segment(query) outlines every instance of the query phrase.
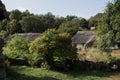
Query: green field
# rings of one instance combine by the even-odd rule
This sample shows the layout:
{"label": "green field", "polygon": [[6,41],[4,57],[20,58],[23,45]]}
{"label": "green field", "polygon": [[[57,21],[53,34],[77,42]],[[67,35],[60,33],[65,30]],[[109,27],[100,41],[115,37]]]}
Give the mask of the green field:
{"label": "green field", "polygon": [[105,79],[109,80],[109,76],[111,76],[111,73],[106,72],[94,71],[90,72],[92,71],[82,72],[74,71],[64,72],[66,71],[62,72],[55,71],[40,69],[42,68],[32,68],[24,66],[14,66],[10,67],[7,71],[7,80],[107,80]]}

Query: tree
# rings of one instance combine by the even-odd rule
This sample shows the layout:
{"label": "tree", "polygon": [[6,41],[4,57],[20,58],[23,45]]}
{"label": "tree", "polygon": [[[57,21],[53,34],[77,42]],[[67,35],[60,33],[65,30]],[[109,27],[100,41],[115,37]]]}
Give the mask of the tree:
{"label": "tree", "polygon": [[43,36],[38,38],[30,44],[30,49],[29,47],[30,52],[35,54],[39,54],[39,57],[43,60],[43,64],[42,66],[48,69],[50,69],[54,68],[54,64],[55,58],[60,59],[58,60],[64,61],[66,59],[74,59],[76,55],[76,50],[72,47],[71,42],[71,38],[69,34],[67,33],[60,34],[54,29],[48,29],[48,30],[44,32]]}
{"label": "tree", "polygon": [[1,30],[0,33],[0,38],[4,38],[3,39],[8,35],[7,31]]}
{"label": "tree", "polygon": [[98,26],[97,32],[98,38],[98,48],[102,49],[100,50],[105,50],[106,48],[107,47],[114,46],[117,41],[120,40],[120,0],[114,0],[114,2],[112,3],[108,3],[106,10],[104,13],[104,15],[100,20]]}
{"label": "tree", "polygon": [[10,20],[14,19],[18,21],[19,19],[20,21],[22,12],[17,9],[12,11],[11,11],[9,15]]}
{"label": "tree", "polygon": [[42,67],[47,68],[45,69],[50,69],[54,67],[54,62],[53,55],[55,48],[55,40],[57,36],[57,31],[56,33],[55,29],[48,29],[48,30],[44,32],[43,36],[38,38],[34,41],[32,42],[29,49],[31,53],[38,54],[39,54],[40,58],[44,60],[43,61]]}
{"label": "tree", "polygon": [[77,59],[76,53],[77,49],[73,47],[72,47],[71,43],[72,43],[71,39],[71,35],[68,33],[61,33],[59,34],[58,35],[58,36],[55,42],[56,42],[56,51],[55,52],[57,53],[54,54],[56,58],[57,56],[57,59],[61,61],[65,61],[66,59],[73,60]]}
{"label": "tree", "polygon": [[45,30],[52,28],[57,28],[56,24],[55,17],[52,13],[48,12],[47,14],[43,15],[39,15],[39,18],[43,25],[41,26],[45,28]]}
{"label": "tree", "polygon": [[8,41],[6,45],[3,50],[3,53],[10,58],[17,59],[18,58],[22,58],[27,60],[27,56],[28,58],[27,54],[29,54],[29,49],[28,51],[29,45],[28,47],[29,41],[30,40],[23,38],[22,38],[15,36],[17,37],[12,38],[12,40]]}
{"label": "tree", "polygon": [[21,27],[21,26],[17,20],[13,19],[12,20],[11,19],[7,25],[7,32],[11,34],[22,32]]}
{"label": "tree", "polygon": [[54,28],[58,29],[62,23],[66,22],[66,18],[62,17],[55,17],[55,21],[54,25],[57,27]]}
{"label": "tree", "polygon": [[44,27],[43,27],[41,22],[38,16],[26,16],[21,19],[23,20],[20,20],[20,23],[22,27],[22,30],[25,32],[40,32],[44,31]]}
{"label": "tree", "polygon": [[74,19],[70,21],[65,21],[67,22],[62,23],[58,29],[59,32],[64,33],[64,32],[69,33],[72,35],[74,35],[78,30],[82,30],[82,28],[79,23],[80,23],[80,20],[75,18],[76,19]]}
{"label": "tree", "polygon": [[81,25],[78,25],[84,29],[88,29],[88,21],[86,19],[82,18],[79,23]]}
{"label": "tree", "polygon": [[98,13],[94,16],[89,18],[91,19],[88,20],[89,24],[88,25],[89,29],[91,27],[97,27],[98,26],[98,22],[100,18],[105,14],[103,13]]}
{"label": "tree", "polygon": [[67,21],[71,21],[72,19],[77,18],[77,16],[67,15],[66,18]]}
{"label": "tree", "polygon": [[32,14],[27,10],[23,12],[22,13],[20,16],[22,20],[22,17],[29,16],[33,16],[33,14]]}
{"label": "tree", "polygon": [[7,19],[2,19],[4,20],[0,21],[0,30],[6,30],[7,23],[8,23]]}

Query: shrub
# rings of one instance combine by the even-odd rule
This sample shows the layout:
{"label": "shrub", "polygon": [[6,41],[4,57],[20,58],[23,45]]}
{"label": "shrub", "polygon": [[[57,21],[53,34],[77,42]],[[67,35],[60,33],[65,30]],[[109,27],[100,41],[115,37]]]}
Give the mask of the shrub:
{"label": "shrub", "polygon": [[42,59],[43,60],[42,67],[47,68],[45,69],[52,68],[53,68],[54,64],[53,55],[55,48],[55,40],[57,36],[57,31],[56,33],[55,29],[50,29],[46,31],[45,31],[42,37],[37,38],[37,39],[30,44],[30,48],[29,49],[31,53],[35,54],[39,54],[39,59]]}
{"label": "shrub", "polygon": [[56,41],[56,47],[55,56],[59,59],[57,60],[64,61],[67,59],[72,60],[73,60],[77,59],[76,53],[77,49],[73,47],[72,47],[71,43],[72,43],[70,34],[68,33],[62,33],[58,34],[58,38],[57,36],[55,43]]}
{"label": "shrub", "polygon": [[29,47],[30,52],[34,54],[38,54],[39,55],[39,59],[42,59],[43,60],[42,67],[47,68],[45,69],[50,69],[54,68],[54,62],[56,57],[58,60],[59,60],[74,59],[72,58],[76,57],[76,50],[72,47],[71,43],[71,39],[69,34],[68,33],[60,34],[54,29],[48,29],[48,30],[44,32],[43,36],[38,38],[35,40],[30,44],[30,49]]}
{"label": "shrub", "polygon": [[0,33],[0,38],[4,38],[8,35],[7,31],[1,30]]}
{"label": "shrub", "polygon": [[28,46],[29,40],[27,39],[21,38],[16,36],[16,37],[13,38],[9,41],[8,41],[6,45],[3,49],[3,53],[10,58],[15,58],[13,59],[17,58],[20,58],[27,59],[27,54],[29,54],[28,48],[30,47]]}

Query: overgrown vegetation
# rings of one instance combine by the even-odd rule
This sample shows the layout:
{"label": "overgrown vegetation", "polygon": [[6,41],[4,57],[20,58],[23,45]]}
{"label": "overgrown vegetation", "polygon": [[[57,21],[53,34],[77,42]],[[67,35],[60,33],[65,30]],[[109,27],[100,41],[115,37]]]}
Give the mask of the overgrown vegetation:
{"label": "overgrown vegetation", "polygon": [[34,41],[32,42],[29,49],[31,53],[38,54],[39,54],[40,58],[44,61],[42,66],[45,68],[54,68],[54,62],[55,60],[66,61],[64,60],[68,59],[72,60],[77,58],[76,55],[77,55],[76,53],[76,49],[73,48],[71,44],[71,38],[69,34],[67,33],[63,33],[59,34],[55,29],[48,29],[48,30],[44,32],[43,36],[38,38]]}
{"label": "overgrown vegetation", "polygon": [[29,53],[28,48],[30,47],[28,46],[29,40],[27,39],[22,38],[15,36],[17,37],[12,38],[12,40],[8,42],[7,43],[4,48],[3,51],[3,53],[11,58],[16,58],[14,59],[19,58],[27,59],[28,56],[27,56]]}
{"label": "overgrown vegetation", "polygon": [[[65,17],[57,17],[51,13],[49,11],[47,14],[41,15],[36,15],[31,13],[27,10],[23,12],[20,11],[16,9],[17,10],[14,10],[10,11],[8,16],[8,20],[4,19],[5,20],[0,21],[0,31],[4,30],[5,31],[9,34],[22,33],[28,32],[41,33],[48,29],[55,28],[55,29],[59,29],[60,25],[62,27],[67,27],[65,28],[67,29],[63,28],[63,30],[61,27],[59,31],[63,32],[67,32],[71,34],[78,32],[76,31],[78,30],[82,30],[80,29],[84,30],[89,29],[88,26],[88,21],[86,19],[77,17],[75,16],[69,16],[69,15]],[[68,26],[70,29],[67,28]],[[71,31],[73,32],[70,32]]]}
{"label": "overgrown vegetation", "polygon": [[107,7],[104,13],[104,14],[100,20],[99,20],[97,32],[98,40],[98,48],[102,50],[102,51],[109,50],[110,50],[110,47],[115,46],[115,45],[120,39],[120,0],[114,0],[114,2],[112,3],[109,2],[107,5]]}
{"label": "overgrown vegetation", "polygon": [[33,66],[39,61],[37,60],[42,60],[42,67],[49,69],[54,68],[54,61],[65,61],[67,59],[72,60],[77,59],[77,55],[76,50],[73,46],[72,48],[71,42],[71,38],[70,34],[66,33],[59,33],[54,29],[48,29],[48,30],[44,32],[42,37],[39,37],[32,42],[31,43],[28,39],[17,37],[17,36],[13,38],[11,39],[13,40],[8,41],[3,50],[3,52],[8,58],[17,59],[21,58],[28,61],[31,66]]}

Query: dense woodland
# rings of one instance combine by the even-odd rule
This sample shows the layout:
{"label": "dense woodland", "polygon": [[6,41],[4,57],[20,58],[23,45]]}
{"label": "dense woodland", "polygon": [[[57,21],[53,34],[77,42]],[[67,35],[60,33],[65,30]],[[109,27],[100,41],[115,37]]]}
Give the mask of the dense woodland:
{"label": "dense woodland", "polygon": [[4,37],[9,34],[20,33],[30,33],[28,32],[35,33],[42,33],[46,30],[51,28],[55,28],[57,30],[62,33],[62,32],[66,32],[71,34],[72,35],[76,33],[77,31],[84,30],[89,30],[91,26],[92,28],[93,26],[97,27],[98,20],[103,14],[104,13],[99,13],[87,20],[87,19],[75,16],[67,15],[69,16],[63,17],[58,17],[49,12],[47,14],[41,15],[43,14],[37,15],[31,13],[27,10],[23,12],[20,11],[16,9],[17,10],[10,11],[8,14],[8,19],[5,19],[0,22],[0,36],[3,37]]}

